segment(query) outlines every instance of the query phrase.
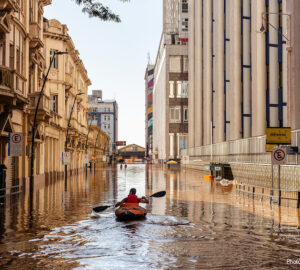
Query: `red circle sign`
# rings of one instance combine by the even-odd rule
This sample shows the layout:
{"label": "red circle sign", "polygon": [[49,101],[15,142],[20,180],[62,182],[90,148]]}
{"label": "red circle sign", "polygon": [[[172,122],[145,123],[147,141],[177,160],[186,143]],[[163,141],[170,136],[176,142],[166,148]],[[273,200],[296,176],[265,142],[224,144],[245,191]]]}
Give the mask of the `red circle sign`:
{"label": "red circle sign", "polygon": [[285,153],[282,149],[278,149],[274,151],[273,155],[275,160],[281,162],[279,161],[283,161],[285,158]]}
{"label": "red circle sign", "polygon": [[22,136],[18,134],[14,134],[12,137],[12,142],[15,143],[20,143],[22,139],[21,137]]}

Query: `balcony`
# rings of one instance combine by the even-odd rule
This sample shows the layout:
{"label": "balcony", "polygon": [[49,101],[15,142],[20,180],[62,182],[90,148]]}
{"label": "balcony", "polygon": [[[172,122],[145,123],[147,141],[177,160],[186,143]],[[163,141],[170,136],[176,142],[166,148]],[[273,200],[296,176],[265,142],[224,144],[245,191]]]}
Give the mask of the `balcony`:
{"label": "balcony", "polygon": [[9,13],[12,11],[17,11],[17,9],[16,0],[1,0],[0,3],[0,10]]}
{"label": "balcony", "polygon": [[[40,102],[37,117],[38,115],[37,119],[40,121],[48,121],[51,116],[50,109],[50,98],[47,96],[43,95]],[[29,104],[30,114],[33,115],[35,114],[35,111],[40,93],[38,92],[34,92],[36,93],[29,94],[29,98],[30,102]]]}
{"label": "balcony", "polygon": [[15,71],[8,68],[4,66],[0,66],[0,103],[3,103],[9,106],[9,107],[20,108],[22,109],[24,105],[28,103],[27,99],[25,95],[25,85],[26,79]]}
{"label": "balcony", "polygon": [[34,48],[36,49],[40,48],[44,46],[43,42],[41,38],[41,28],[37,22],[31,22],[30,25],[29,33],[30,35],[30,48]]}
{"label": "balcony", "polygon": [[71,74],[66,72],[65,75],[65,86],[67,90],[71,89],[73,87],[73,83],[72,76]]}

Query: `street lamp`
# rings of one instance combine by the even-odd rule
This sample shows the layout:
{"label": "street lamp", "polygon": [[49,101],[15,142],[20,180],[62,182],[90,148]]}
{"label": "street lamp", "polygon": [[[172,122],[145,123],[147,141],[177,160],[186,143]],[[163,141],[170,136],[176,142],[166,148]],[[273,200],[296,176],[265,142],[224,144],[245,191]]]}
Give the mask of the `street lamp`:
{"label": "street lamp", "polygon": [[31,154],[31,158],[30,177],[30,194],[32,195],[33,190],[34,186],[34,154],[35,154],[34,150],[35,136],[37,121],[37,116],[38,110],[40,103],[41,99],[43,95],[46,82],[51,68],[56,56],[59,55],[69,54],[66,52],[54,51],[54,53],[50,60],[50,64],[47,72],[45,77],[44,78],[42,86],[37,103],[35,110],[34,121],[33,120],[32,131],[32,137]]}
{"label": "street lamp", "polygon": [[275,15],[288,16],[289,18],[289,23],[291,23],[291,14],[284,13],[280,12],[279,13],[275,12],[263,12],[261,16],[262,20],[262,24],[260,28],[260,32],[262,33],[266,32],[266,29],[264,25],[264,21],[280,34],[283,37],[289,42],[290,42],[290,39],[286,36],[283,33],[267,20],[266,15]]}
{"label": "street lamp", "polygon": [[[88,139],[90,131],[90,130],[92,123],[93,119],[94,121],[94,117],[91,117],[90,122],[90,124],[88,126],[88,131],[86,139],[86,156],[88,152]],[[86,163],[86,176],[87,174],[87,167],[88,167]]]}
{"label": "street lamp", "polygon": [[[99,128],[95,142],[94,147],[94,157],[96,158],[96,146],[99,134],[101,130],[100,128]],[[97,159],[95,159],[94,164],[94,175],[95,173],[96,161]]]}
{"label": "street lamp", "polygon": [[[75,104],[77,97],[78,96],[83,94],[85,93],[81,92],[76,94],[74,100],[71,110],[68,121],[66,132],[65,147],[65,154],[67,151],[67,146],[68,134],[70,126],[70,123],[71,119]],[[67,182],[67,164],[65,164],[65,179]]]}

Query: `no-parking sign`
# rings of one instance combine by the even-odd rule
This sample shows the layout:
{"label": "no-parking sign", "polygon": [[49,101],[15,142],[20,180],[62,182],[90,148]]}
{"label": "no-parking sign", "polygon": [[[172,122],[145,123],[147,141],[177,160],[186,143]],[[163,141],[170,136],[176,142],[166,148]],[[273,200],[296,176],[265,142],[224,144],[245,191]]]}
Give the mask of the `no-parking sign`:
{"label": "no-parking sign", "polygon": [[9,133],[8,144],[8,156],[22,156],[23,152],[23,133]]}
{"label": "no-parking sign", "polygon": [[286,148],[277,148],[272,151],[272,164],[275,165],[285,165],[287,162],[287,152]]}

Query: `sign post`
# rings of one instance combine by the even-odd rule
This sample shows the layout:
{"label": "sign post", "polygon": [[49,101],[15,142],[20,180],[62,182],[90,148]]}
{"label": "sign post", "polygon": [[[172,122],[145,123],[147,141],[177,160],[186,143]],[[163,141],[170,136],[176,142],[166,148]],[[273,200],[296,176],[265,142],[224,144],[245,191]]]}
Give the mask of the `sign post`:
{"label": "sign post", "polygon": [[[281,198],[280,181],[280,165],[285,165],[287,162],[287,149],[285,148],[277,148],[272,151],[272,168],[274,164],[275,165],[278,165],[278,201],[279,207],[281,204]],[[272,188],[274,184],[274,179],[272,178]],[[272,177],[273,177],[273,173],[272,172]]]}
{"label": "sign post", "polygon": [[9,142],[8,147],[8,156],[14,156],[12,157],[21,156],[23,155],[23,134],[21,133],[9,133],[9,137],[8,142]]}
{"label": "sign post", "polygon": [[71,162],[71,153],[69,152],[63,152],[62,155],[62,164],[65,165],[69,165]]}

